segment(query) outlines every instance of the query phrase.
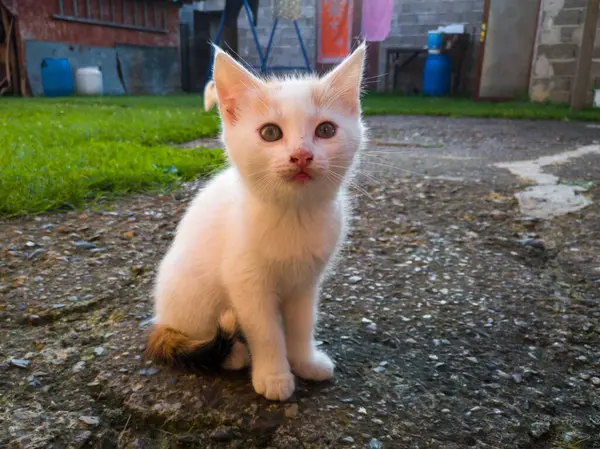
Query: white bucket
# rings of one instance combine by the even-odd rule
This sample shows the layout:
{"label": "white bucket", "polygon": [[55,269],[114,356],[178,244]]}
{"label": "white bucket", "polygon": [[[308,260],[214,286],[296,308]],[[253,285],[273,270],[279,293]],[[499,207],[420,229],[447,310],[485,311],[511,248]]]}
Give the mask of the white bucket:
{"label": "white bucket", "polygon": [[77,70],[75,75],[76,81],[76,90],[79,95],[102,95],[103,91],[103,80],[102,73],[98,67],[85,67]]}
{"label": "white bucket", "polygon": [[593,103],[595,108],[600,108],[600,88],[594,90],[594,103]]}

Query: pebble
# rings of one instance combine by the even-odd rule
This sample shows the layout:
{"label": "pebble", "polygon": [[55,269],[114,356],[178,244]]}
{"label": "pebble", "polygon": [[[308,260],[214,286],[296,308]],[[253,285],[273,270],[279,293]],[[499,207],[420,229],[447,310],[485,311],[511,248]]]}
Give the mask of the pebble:
{"label": "pebble", "polygon": [[93,416],[89,416],[83,415],[79,417],[79,420],[90,426],[95,426],[99,425],[100,421],[99,417]]}
{"label": "pebble", "polygon": [[231,441],[234,437],[234,435],[231,429],[227,427],[219,427],[214,430],[210,433],[210,438],[215,441],[224,442]]}
{"label": "pebble", "polygon": [[72,370],[74,373],[81,372],[85,367],[85,362],[83,361],[79,361],[73,366]]}
{"label": "pebble", "polygon": [[595,386],[600,386],[600,377],[592,377],[591,380],[592,384]]}
{"label": "pebble", "polygon": [[544,421],[542,422],[534,422],[531,426],[529,432],[532,437],[536,438],[540,438],[549,432],[551,426],[550,422]]}
{"label": "pebble", "polygon": [[385,423],[380,419],[376,418],[375,419],[374,417],[371,421],[375,424],[381,425]]}
{"label": "pebble", "polygon": [[87,430],[81,432],[76,435],[75,436],[73,442],[75,447],[84,447],[88,441],[89,441],[92,436],[92,432]]}
{"label": "pebble", "polygon": [[42,325],[46,323],[46,320],[42,318],[38,315],[32,314],[25,314],[19,321],[20,324],[36,326]]}
{"label": "pebble", "polygon": [[355,284],[361,281],[362,279],[362,277],[358,276],[352,276],[347,280],[351,283]]}
{"label": "pebble", "polygon": [[160,370],[161,369],[154,367],[150,367],[152,368],[143,369],[138,372],[138,374],[142,375],[146,375],[149,376],[157,374]]}
{"label": "pebble", "polygon": [[355,441],[353,437],[349,436],[345,436],[340,438],[340,442],[348,444],[352,444]]}
{"label": "pebble", "polygon": [[369,442],[369,449],[383,449],[383,444],[378,440],[374,438]]}
{"label": "pebble", "polygon": [[377,328],[377,325],[375,323],[371,323],[367,325],[366,329],[372,332],[376,332]]}
{"label": "pebble", "polygon": [[528,246],[534,248],[542,250],[545,249],[545,245],[543,241],[538,239],[526,239],[521,241],[521,242],[524,246]]}
{"label": "pebble", "polygon": [[19,359],[11,359],[10,361],[11,365],[21,368],[22,368],[26,369],[30,363],[30,361],[29,360]]}
{"label": "pebble", "polygon": [[298,414],[298,404],[292,403],[294,404],[290,404],[286,407],[285,408],[284,412],[284,416],[288,418],[296,418]]}
{"label": "pebble", "polygon": [[76,241],[72,243],[76,248],[85,249],[92,249],[98,247],[94,244],[86,241]]}
{"label": "pebble", "polygon": [[94,352],[96,356],[100,356],[104,354],[106,350],[102,347],[96,347],[94,350]]}
{"label": "pebble", "polygon": [[44,253],[45,251],[44,249],[40,248],[38,248],[26,256],[27,259],[30,260]]}

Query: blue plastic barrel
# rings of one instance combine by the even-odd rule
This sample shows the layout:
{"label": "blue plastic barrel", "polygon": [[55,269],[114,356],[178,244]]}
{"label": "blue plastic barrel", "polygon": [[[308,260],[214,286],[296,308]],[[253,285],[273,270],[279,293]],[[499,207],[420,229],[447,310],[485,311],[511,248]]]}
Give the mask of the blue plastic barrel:
{"label": "blue plastic barrel", "polygon": [[41,70],[42,84],[44,95],[48,97],[67,96],[73,95],[74,91],[73,82],[73,77],[69,61],[65,58],[44,58],[41,64]]}
{"label": "blue plastic barrel", "polygon": [[449,55],[443,54],[429,54],[426,60],[424,70],[422,94],[430,96],[442,96],[446,95],[450,92],[451,78],[451,63]]}
{"label": "blue plastic barrel", "polygon": [[430,53],[438,53],[441,51],[443,43],[443,33],[434,31],[428,33],[427,47]]}

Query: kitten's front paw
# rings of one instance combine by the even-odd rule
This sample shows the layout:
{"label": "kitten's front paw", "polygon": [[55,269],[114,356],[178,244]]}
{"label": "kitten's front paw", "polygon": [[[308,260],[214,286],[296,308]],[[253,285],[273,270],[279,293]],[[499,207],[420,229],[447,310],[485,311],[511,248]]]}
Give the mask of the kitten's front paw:
{"label": "kitten's front paw", "polygon": [[289,373],[271,374],[266,375],[258,374],[253,374],[252,383],[256,392],[270,400],[279,401],[285,401],[292,395],[295,389],[295,383],[293,374]]}
{"label": "kitten's front paw", "polygon": [[316,381],[323,381],[332,378],[335,366],[332,360],[322,351],[315,350],[309,360],[291,361],[292,371],[298,376],[304,379]]}

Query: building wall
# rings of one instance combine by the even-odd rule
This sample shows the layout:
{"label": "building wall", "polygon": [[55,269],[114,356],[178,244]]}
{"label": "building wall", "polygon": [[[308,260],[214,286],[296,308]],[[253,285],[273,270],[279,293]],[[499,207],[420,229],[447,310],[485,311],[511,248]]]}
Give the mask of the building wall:
{"label": "building wall", "polygon": [[[304,61],[298,39],[292,22],[288,20],[280,20],[274,38],[268,64],[272,66],[304,66]],[[314,70],[316,61],[316,0],[303,0],[301,6],[301,16],[298,20],[298,24],[311,66]],[[260,65],[258,54],[255,43],[248,21],[246,13],[243,9],[238,19],[239,37],[239,53],[241,57],[253,65]],[[261,1],[259,9],[256,29],[262,51],[266,49],[273,24],[273,1]]]}
{"label": "building wall", "polygon": [[[406,46],[408,47],[425,46],[427,42],[427,32],[441,25],[447,25],[457,23],[466,23],[466,31],[473,36],[472,42],[478,43],[480,26],[482,22],[484,0],[395,0],[395,5],[390,34],[380,47],[379,62],[379,73],[384,74],[385,70],[386,48]],[[467,63],[468,75],[468,82],[466,87],[470,90],[475,78],[475,62],[478,47],[472,44]],[[380,81],[380,88],[383,88],[384,80],[383,77]]]}
{"label": "building wall", "polygon": [[[538,32],[536,49],[534,57],[531,83],[530,88],[530,96],[533,101],[540,102],[547,101],[566,102],[570,101],[572,88],[577,66],[577,57],[580,45],[587,0],[542,0],[542,5],[540,13],[540,24]],[[598,31],[591,73],[589,100],[591,102],[591,88],[595,85],[600,86],[600,31]]]}
{"label": "building wall", "polygon": [[[5,0],[8,4],[10,9],[15,12],[19,20],[21,41],[32,40],[47,41],[103,47],[114,47],[117,43],[121,44],[177,47],[179,43],[179,28],[178,5],[166,2],[157,2],[166,7],[166,20],[168,32],[164,33],[149,32],[72,22],[54,19],[52,16],[59,13],[58,0]],[[97,1],[89,1],[93,17],[99,17],[99,5]],[[71,13],[73,4],[71,0],[64,0],[65,14]],[[78,0],[79,15],[85,14],[86,2],[82,0]],[[115,9],[120,19],[121,0],[115,0]],[[110,9],[107,5],[111,2],[105,2],[104,10],[105,20],[109,18]]]}
{"label": "building wall", "polygon": [[[92,66],[101,66],[104,82],[104,92],[108,94],[160,94],[179,91],[181,86],[179,51],[180,32],[179,27],[179,4],[160,0],[155,0],[158,16],[155,23],[152,2],[147,2],[148,26],[162,28],[166,31],[138,30],[97,24],[76,22],[52,17],[61,13],[58,0],[1,0],[17,18],[17,44],[19,55],[19,63],[26,75],[29,94],[43,95],[42,74],[44,58],[68,58],[73,74],[79,67]],[[101,18],[99,0],[77,0],[78,14],[75,14],[74,0],[63,0],[62,16],[75,16],[97,20],[112,21],[111,1],[103,0],[103,14]],[[126,24],[142,26],[144,22],[144,1],[126,2]],[[114,0],[115,15],[114,21],[122,23],[122,0]],[[133,23],[134,19],[133,3],[137,5],[137,23]],[[88,4],[91,10],[89,16],[87,9]],[[117,61],[121,64],[119,73]]]}
{"label": "building wall", "polygon": [[[482,17],[484,0],[395,0],[394,14],[389,37],[381,43],[379,57],[379,75],[385,73],[385,48],[397,46],[425,46],[427,39],[427,32],[440,26],[455,23],[465,23],[469,33],[473,33],[474,41],[478,43],[478,35]],[[292,22],[284,20],[279,22],[273,43],[269,65],[303,65],[303,58]],[[308,57],[312,67],[316,67],[316,28],[317,0],[302,0],[301,16],[298,21],[301,34],[307,50]],[[259,58],[245,11],[243,9],[238,19],[239,35],[239,55],[253,65],[259,65]],[[258,15],[257,32],[261,48],[266,49],[273,22],[273,0],[261,1]],[[224,0],[209,0],[197,3],[196,8],[203,10],[215,10],[223,8]],[[474,67],[473,63],[476,48],[472,47],[470,66]],[[380,89],[384,82],[380,80]],[[358,31],[353,34],[358,36]]]}

